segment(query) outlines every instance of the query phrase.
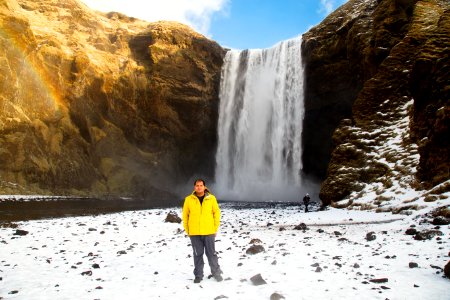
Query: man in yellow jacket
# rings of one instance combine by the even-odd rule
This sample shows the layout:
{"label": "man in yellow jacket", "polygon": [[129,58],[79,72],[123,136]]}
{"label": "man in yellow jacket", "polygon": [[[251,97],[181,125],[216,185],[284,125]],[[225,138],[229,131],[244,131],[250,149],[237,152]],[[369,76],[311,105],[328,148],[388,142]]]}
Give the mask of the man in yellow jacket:
{"label": "man in yellow jacket", "polygon": [[218,281],[222,281],[221,270],[218,262],[218,258],[215,249],[215,237],[220,224],[220,210],[215,196],[210,193],[206,187],[204,179],[197,179],[194,183],[194,192],[185,198],[183,208],[183,225],[186,232],[190,238],[193,249],[194,265],[194,274],[195,276],[194,283],[200,283],[203,278],[203,269],[204,265],[203,254],[206,253],[212,276]]}

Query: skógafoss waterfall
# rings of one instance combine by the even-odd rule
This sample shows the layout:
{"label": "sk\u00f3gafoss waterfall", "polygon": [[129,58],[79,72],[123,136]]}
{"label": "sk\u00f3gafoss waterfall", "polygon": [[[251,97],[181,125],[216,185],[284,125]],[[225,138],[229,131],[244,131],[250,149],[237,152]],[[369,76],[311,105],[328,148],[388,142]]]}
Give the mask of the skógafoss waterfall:
{"label": "sk\u00f3gafoss waterfall", "polygon": [[221,74],[219,118],[218,123],[218,135],[219,139],[216,157],[215,192],[224,199],[243,200],[298,200],[301,182],[300,171],[302,167],[301,156],[301,136],[304,106],[303,101],[303,73],[301,57],[301,37],[281,42],[270,49],[257,49],[240,51],[232,50],[227,52]]}

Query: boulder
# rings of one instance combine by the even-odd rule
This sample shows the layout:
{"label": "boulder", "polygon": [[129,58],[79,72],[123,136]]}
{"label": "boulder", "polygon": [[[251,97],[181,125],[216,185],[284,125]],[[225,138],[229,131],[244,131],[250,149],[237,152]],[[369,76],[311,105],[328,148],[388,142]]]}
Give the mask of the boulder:
{"label": "boulder", "polygon": [[450,279],[450,261],[448,261],[444,268],[444,273],[446,277]]}
{"label": "boulder", "polygon": [[424,231],[417,232],[415,236],[414,237],[415,240],[429,240],[437,236],[442,236],[444,235],[441,231],[437,230],[422,230]]}
{"label": "boulder", "polygon": [[261,285],[267,284],[267,282],[262,278],[261,274],[259,274],[252,276],[250,279],[251,283],[256,286]]}
{"label": "boulder", "polygon": [[376,236],[374,232],[370,232],[366,234],[366,240],[368,241],[372,241],[376,239]]}
{"label": "boulder", "polygon": [[172,211],[170,211],[167,215],[165,219],[165,222],[176,223],[181,223],[182,221],[182,219],[178,216],[176,212]]}
{"label": "boulder", "polygon": [[257,254],[263,252],[265,252],[265,248],[261,245],[254,245],[250,246],[246,251],[246,254],[250,254],[252,255]]}

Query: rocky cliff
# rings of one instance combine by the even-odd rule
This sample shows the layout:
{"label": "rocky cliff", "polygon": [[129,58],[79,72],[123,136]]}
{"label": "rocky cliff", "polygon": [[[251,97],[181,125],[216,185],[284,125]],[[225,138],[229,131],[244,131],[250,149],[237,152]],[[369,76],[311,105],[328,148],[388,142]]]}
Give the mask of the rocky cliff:
{"label": "rocky cliff", "polygon": [[148,23],[116,13],[103,14],[92,11],[76,0],[58,1],[1,0],[0,8],[0,193],[27,194],[31,193],[100,196],[126,196],[142,198],[171,199],[174,183],[186,180],[195,175],[212,176],[216,139],[218,91],[222,61],[225,52],[219,45],[181,24],[170,22]]}
{"label": "rocky cliff", "polygon": [[351,0],[304,35],[302,48],[305,64],[305,120],[303,142],[305,149],[303,158],[305,173],[324,180],[320,193],[321,200],[327,204],[344,199],[358,199],[358,192],[374,193],[375,205],[394,197],[391,188],[395,185],[401,188],[428,189],[449,180],[450,152],[449,142],[450,98],[450,5],[448,1],[430,0],[425,1],[407,0]]}

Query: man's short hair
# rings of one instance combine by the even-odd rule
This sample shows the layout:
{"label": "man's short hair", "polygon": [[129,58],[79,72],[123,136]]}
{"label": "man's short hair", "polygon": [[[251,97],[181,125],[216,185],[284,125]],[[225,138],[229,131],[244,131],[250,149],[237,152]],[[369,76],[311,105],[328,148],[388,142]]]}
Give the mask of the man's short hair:
{"label": "man's short hair", "polygon": [[205,187],[206,185],[205,180],[204,180],[200,178],[199,178],[194,181],[194,185],[195,187],[196,183],[201,181]]}

